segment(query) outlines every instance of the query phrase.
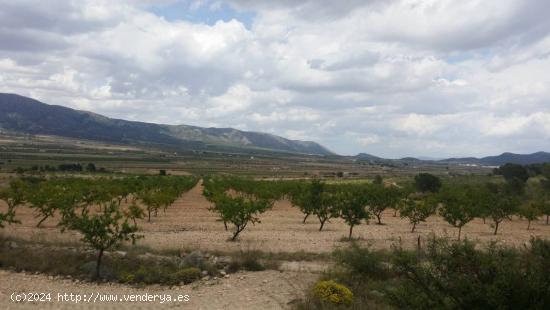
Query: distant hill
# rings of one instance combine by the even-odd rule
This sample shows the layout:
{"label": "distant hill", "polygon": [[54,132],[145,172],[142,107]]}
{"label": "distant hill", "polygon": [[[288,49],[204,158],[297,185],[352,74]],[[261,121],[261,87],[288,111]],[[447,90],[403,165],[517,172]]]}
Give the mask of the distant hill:
{"label": "distant hill", "polygon": [[406,163],[418,165],[427,164],[464,164],[488,166],[499,166],[508,163],[512,163],[524,165],[540,163],[550,162],[550,153],[544,152],[538,152],[530,154],[516,154],[507,152],[497,156],[491,156],[480,158],[473,157],[453,158],[439,160],[427,159],[422,159],[411,157],[406,157],[398,159],[386,159],[369,154],[364,153],[360,153],[352,157],[355,158],[353,159],[380,163],[388,163],[401,164]]}
{"label": "distant hill", "polygon": [[375,161],[386,160],[384,159],[370,154],[364,153],[360,153],[355,156],[355,159],[367,161]]}
{"label": "distant hill", "polygon": [[493,166],[499,166],[508,163],[512,163],[524,165],[533,164],[539,163],[550,162],[550,153],[544,152],[538,152],[530,154],[516,154],[507,152],[497,156],[491,156],[480,158],[475,158],[471,157],[465,158],[452,158],[439,161],[442,162],[450,162],[468,164],[475,164]]}
{"label": "distant hill", "polygon": [[167,125],[114,119],[90,112],[76,110],[60,106],[46,104],[30,98],[12,94],[0,93],[0,129],[36,135],[51,135],[74,138],[122,143],[140,143],[184,147],[196,149],[204,148],[209,145],[235,147],[239,148],[268,150],[294,153],[320,155],[330,155],[334,153],[317,143],[308,141],[292,140],[266,133],[242,131],[230,128],[206,128],[184,125]]}

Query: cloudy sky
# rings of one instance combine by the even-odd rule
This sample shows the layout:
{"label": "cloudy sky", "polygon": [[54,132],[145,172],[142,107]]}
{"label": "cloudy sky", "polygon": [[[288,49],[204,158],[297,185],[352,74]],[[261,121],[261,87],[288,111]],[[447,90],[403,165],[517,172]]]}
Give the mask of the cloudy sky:
{"label": "cloudy sky", "polygon": [[64,0],[0,0],[0,91],[30,96],[45,102],[91,111],[112,117],[151,122],[234,128],[268,132],[294,139],[314,140],[341,154],[364,152],[386,157],[421,156],[437,157],[491,155],[506,151],[525,153],[550,149],[550,2],[546,0],[328,0],[201,0],[195,1],[157,0]]}

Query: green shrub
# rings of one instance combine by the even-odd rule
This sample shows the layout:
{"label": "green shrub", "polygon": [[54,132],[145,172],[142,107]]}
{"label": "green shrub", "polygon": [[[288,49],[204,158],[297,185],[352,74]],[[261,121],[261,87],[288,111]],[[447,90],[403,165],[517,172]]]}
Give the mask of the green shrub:
{"label": "green shrub", "polygon": [[493,244],[486,249],[477,249],[474,243],[467,241],[453,243],[443,239],[435,239],[429,243],[427,252],[417,253],[397,249],[392,258],[393,268],[401,280],[400,284],[388,289],[389,301],[398,308],[417,309],[430,309],[434,308],[449,309],[546,309],[550,303],[550,240],[533,239],[530,245],[520,250]]}
{"label": "green shrub", "polygon": [[369,278],[378,279],[382,279],[388,276],[389,271],[387,266],[384,262],[385,254],[380,251],[372,251],[367,248],[363,248],[354,242],[346,249],[338,249],[334,251],[333,256],[337,264],[346,271],[346,275],[351,280],[357,280],[361,281]]}
{"label": "green shrub", "polygon": [[185,268],[180,270],[176,272],[172,275],[172,280],[174,284],[183,282],[184,284],[188,284],[200,279],[201,275],[201,270],[197,268],[193,267],[188,267],[190,268]]}
{"label": "green shrub", "polygon": [[326,281],[318,281],[313,290],[313,296],[317,299],[322,303],[327,303],[335,305],[344,305],[349,306],[353,301],[353,293],[347,287],[332,280]]}

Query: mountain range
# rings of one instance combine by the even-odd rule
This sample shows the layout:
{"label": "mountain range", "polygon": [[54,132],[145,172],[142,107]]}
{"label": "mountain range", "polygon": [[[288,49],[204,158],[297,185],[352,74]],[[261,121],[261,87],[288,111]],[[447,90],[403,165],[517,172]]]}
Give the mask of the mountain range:
{"label": "mountain range", "polygon": [[[196,150],[207,149],[256,152],[274,152],[341,157],[316,142],[293,140],[266,133],[245,131],[229,128],[208,128],[186,125],[168,125],[124,120],[111,118],[90,112],[71,109],[66,107],[46,104],[30,98],[14,94],[0,93],[0,130],[36,135],[49,135],[116,143],[148,145],[181,149]],[[470,157],[435,160],[435,159],[407,157],[399,159],[387,159],[364,153],[350,157],[355,160],[384,163],[443,164],[458,164],[492,166],[498,166],[506,163],[529,164],[550,162],[550,153],[544,152],[539,152],[531,154],[524,154],[504,153],[500,155],[480,158]]]}
{"label": "mountain range", "polygon": [[378,163],[400,163],[423,164],[448,164],[488,166],[499,166],[507,163],[511,163],[525,165],[550,162],[550,153],[546,152],[537,152],[530,154],[517,154],[506,152],[496,156],[490,156],[479,158],[474,157],[452,158],[436,160],[430,159],[420,159],[412,157],[408,157],[397,159],[386,159],[369,154],[361,153],[353,157],[353,159]]}
{"label": "mountain range", "polygon": [[309,141],[292,140],[266,133],[243,131],[231,128],[207,128],[185,125],[168,125],[131,121],[109,118],[95,113],[71,109],[66,107],[46,104],[30,98],[14,94],[0,93],[0,129],[36,135],[51,135],[82,139],[121,143],[147,144],[196,149],[202,149],[211,146],[220,146],[243,149],[278,151],[292,153],[318,155],[332,155],[331,151],[317,143]]}

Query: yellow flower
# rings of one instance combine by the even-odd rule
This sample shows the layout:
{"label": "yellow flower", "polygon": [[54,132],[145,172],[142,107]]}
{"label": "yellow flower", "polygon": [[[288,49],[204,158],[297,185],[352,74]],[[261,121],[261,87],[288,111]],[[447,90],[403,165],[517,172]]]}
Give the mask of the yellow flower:
{"label": "yellow flower", "polygon": [[313,290],[314,296],[323,302],[328,302],[337,305],[350,305],[353,300],[353,293],[347,287],[332,280],[327,281],[319,281],[315,286]]}

